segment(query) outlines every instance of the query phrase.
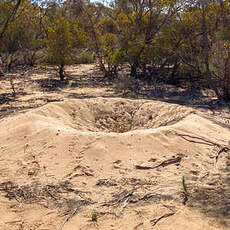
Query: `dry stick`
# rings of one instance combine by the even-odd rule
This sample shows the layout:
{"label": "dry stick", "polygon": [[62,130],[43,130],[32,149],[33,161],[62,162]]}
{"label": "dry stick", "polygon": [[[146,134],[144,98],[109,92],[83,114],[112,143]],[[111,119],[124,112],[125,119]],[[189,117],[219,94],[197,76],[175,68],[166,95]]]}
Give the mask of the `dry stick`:
{"label": "dry stick", "polygon": [[[123,201],[124,199],[127,200],[127,198],[128,198],[133,195],[133,191],[134,193],[133,189],[132,191],[128,191],[125,195],[118,199],[117,202],[114,203],[117,204]],[[127,201],[126,200],[126,202],[127,202]]]}
{"label": "dry stick", "polygon": [[149,166],[135,165],[135,168],[141,170],[145,170],[152,169],[155,167]]}
{"label": "dry stick", "polygon": [[[153,193],[148,193],[146,194],[142,197],[138,199],[138,201],[145,200],[145,201],[152,198],[154,195]],[[134,201],[134,203],[135,203],[135,202]]]}
{"label": "dry stick", "polygon": [[[211,141],[201,137],[193,136],[185,134],[182,134],[175,132],[174,133],[187,141],[195,143],[208,145],[210,146],[214,146],[221,147],[221,145],[217,143]],[[200,141],[198,141],[186,139],[186,137],[194,139],[202,140]],[[203,141],[205,142],[200,142]]]}
{"label": "dry stick", "polygon": [[143,222],[140,223],[134,227],[134,230],[139,229],[139,227],[143,225]]}
{"label": "dry stick", "polygon": [[177,158],[173,158],[166,160],[155,166],[146,166],[138,165],[134,166],[137,168],[135,169],[145,170],[150,169],[154,169],[160,167],[165,167],[171,164],[173,164],[180,163],[182,159],[181,157],[175,157]]}
{"label": "dry stick", "polygon": [[126,192],[123,196],[118,199],[114,201],[114,200],[103,204],[102,206],[105,206],[116,205],[124,201],[124,206],[128,205],[127,204],[128,198],[132,196],[134,191],[135,190],[131,190],[131,191]]}
{"label": "dry stick", "polygon": [[64,226],[66,223],[67,222],[76,214],[78,208],[75,208],[77,209],[73,209],[75,210],[67,217],[59,228],[58,230],[62,230]]}
{"label": "dry stick", "polygon": [[161,219],[166,218],[175,214],[175,212],[170,212],[172,213],[168,213],[163,215],[156,219],[154,219],[150,221],[152,224],[152,226],[155,226]]}
{"label": "dry stick", "polygon": [[121,211],[119,215],[117,216],[120,217],[121,217],[124,212],[125,209],[128,203],[129,197],[129,195],[125,200]]}
{"label": "dry stick", "polygon": [[[216,162],[217,162],[219,157],[221,153],[230,151],[230,148],[227,146],[223,146],[215,142],[210,141],[200,137],[188,135],[186,134],[180,134],[176,132],[175,133],[175,134],[181,137],[187,141],[195,143],[208,145],[211,146],[216,146],[220,148],[217,153],[216,156]],[[204,142],[192,140],[186,139],[186,137],[187,137],[200,140],[204,141]]]}
{"label": "dry stick", "polygon": [[180,157],[175,157],[177,158],[172,158],[164,161],[158,165],[153,168],[163,167],[167,166],[171,164],[180,163],[182,158]]}
{"label": "dry stick", "polygon": [[224,147],[223,147],[217,152],[216,157],[216,162],[217,162],[219,157],[222,152],[226,152],[230,151],[230,148],[226,146]]}

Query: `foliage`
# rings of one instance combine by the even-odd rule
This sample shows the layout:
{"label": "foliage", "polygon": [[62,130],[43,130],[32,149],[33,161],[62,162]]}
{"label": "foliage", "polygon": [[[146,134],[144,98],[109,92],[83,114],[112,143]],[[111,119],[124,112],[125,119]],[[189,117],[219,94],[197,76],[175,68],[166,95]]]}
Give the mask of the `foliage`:
{"label": "foliage", "polygon": [[91,219],[93,222],[97,222],[98,218],[98,214],[95,210],[94,213],[93,211],[91,215]]}
{"label": "foliage", "polygon": [[95,62],[93,53],[88,51],[84,51],[76,55],[73,59],[73,63],[76,64],[90,64]]}
{"label": "foliage", "polygon": [[183,191],[186,193],[187,193],[187,185],[185,181],[185,177],[183,175],[182,180]]}
{"label": "foliage", "polygon": [[[98,2],[93,2],[81,0],[77,1],[55,1],[51,0],[41,1],[22,0],[14,12],[18,0],[5,0],[0,2],[0,32],[7,23],[7,28],[0,42],[1,56],[5,65],[9,71],[13,64],[33,65],[44,61],[42,54],[46,54],[46,62],[59,67],[60,80],[64,80],[64,66],[73,63],[89,63],[96,61],[99,65],[105,77],[121,79],[119,70],[124,66],[128,68],[127,73],[134,81],[141,76],[149,82],[156,82],[159,78],[170,84],[175,84],[182,81],[191,84],[206,82],[204,86],[213,89],[219,99],[230,100],[230,27],[228,22],[230,17],[230,7],[227,0],[199,0],[195,1],[171,0],[140,1],[126,0],[111,1],[109,5]],[[157,74],[152,74],[155,69]]]}
{"label": "foliage", "polygon": [[52,26],[49,26],[47,31],[48,35],[45,41],[47,48],[47,60],[49,64],[53,64],[59,66],[59,72],[61,80],[63,80],[63,71],[64,65],[73,63],[72,62],[71,55],[74,48],[76,48],[81,47],[85,45],[85,34],[81,27],[77,24],[76,23],[71,26],[67,19],[61,16],[54,19],[54,20],[51,25]]}
{"label": "foliage", "polygon": [[55,19],[51,25],[48,29],[48,37],[45,41],[46,44],[48,49],[48,55],[47,57],[48,63],[58,65],[64,65],[70,63],[70,58],[72,42],[71,40],[70,25],[68,21],[63,17],[58,17],[60,18]]}

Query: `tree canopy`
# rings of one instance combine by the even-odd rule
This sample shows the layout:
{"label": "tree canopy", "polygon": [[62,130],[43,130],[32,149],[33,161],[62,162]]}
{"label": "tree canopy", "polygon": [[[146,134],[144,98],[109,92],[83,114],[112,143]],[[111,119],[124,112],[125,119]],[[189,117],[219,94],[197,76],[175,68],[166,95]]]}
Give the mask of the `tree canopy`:
{"label": "tree canopy", "polygon": [[119,77],[119,71],[125,66],[128,70],[128,74],[134,79],[142,77],[150,83],[156,78],[171,84],[177,84],[182,78],[184,82],[201,83],[213,90],[219,99],[230,100],[230,6],[228,1],[224,0],[118,0],[105,1],[73,0],[60,1],[52,0],[41,1],[30,0],[0,0],[0,47],[1,57],[6,66],[7,71],[11,70],[12,66],[21,64],[32,65],[42,63],[58,66],[61,80],[64,80],[64,65],[77,63],[77,58],[85,52],[92,54],[100,67],[105,77],[112,79]]}

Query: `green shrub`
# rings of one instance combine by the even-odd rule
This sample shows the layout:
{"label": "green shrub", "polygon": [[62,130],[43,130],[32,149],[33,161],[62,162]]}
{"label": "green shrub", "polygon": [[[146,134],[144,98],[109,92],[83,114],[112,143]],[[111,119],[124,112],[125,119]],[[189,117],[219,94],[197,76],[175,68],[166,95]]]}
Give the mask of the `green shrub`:
{"label": "green shrub", "polygon": [[93,211],[91,215],[91,219],[93,222],[97,222],[98,217],[98,213],[94,211],[94,213]]}
{"label": "green shrub", "polygon": [[75,57],[73,61],[75,64],[87,64],[94,63],[94,57],[92,52],[84,52],[80,54]]}

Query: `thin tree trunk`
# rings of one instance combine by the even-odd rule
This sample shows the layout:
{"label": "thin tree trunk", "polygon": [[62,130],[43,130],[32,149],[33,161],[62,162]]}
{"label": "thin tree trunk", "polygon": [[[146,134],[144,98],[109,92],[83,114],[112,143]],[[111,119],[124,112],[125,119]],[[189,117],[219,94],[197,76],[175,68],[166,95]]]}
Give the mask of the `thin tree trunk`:
{"label": "thin tree trunk", "polygon": [[[224,85],[223,89],[224,91],[224,99],[226,100],[230,100],[230,50],[228,47],[227,57],[225,61],[225,68],[224,81]],[[224,2],[223,0],[219,0],[219,2],[221,10],[222,24],[223,28],[227,33],[229,37],[230,35],[230,28],[226,13],[226,8],[225,10]]]}
{"label": "thin tree trunk", "polygon": [[202,25],[203,39],[203,43],[202,45],[204,57],[204,62],[206,70],[204,76],[208,82],[209,86],[213,89],[218,99],[220,99],[222,98],[220,93],[218,89],[215,85],[212,79],[212,75],[210,70],[209,57],[209,42],[207,34],[206,16],[205,9],[205,0],[201,0],[202,14]]}
{"label": "thin tree trunk", "polygon": [[14,7],[11,13],[7,19],[6,20],[3,26],[1,31],[0,32],[0,53],[2,49],[2,41],[5,33],[8,27],[9,23],[14,17],[17,12],[18,9],[20,5],[22,0],[17,0],[17,2]]}
{"label": "thin tree trunk", "polygon": [[64,64],[61,64],[59,67],[59,73],[60,81],[64,81]]}
{"label": "thin tree trunk", "polygon": [[132,77],[136,77],[137,74],[138,62],[136,59],[133,64],[131,66],[131,73],[130,74]]}
{"label": "thin tree trunk", "polygon": [[225,69],[224,84],[224,99],[228,101],[230,100],[230,50],[228,50],[228,53],[227,58],[225,64]]}
{"label": "thin tree trunk", "polygon": [[[5,34],[8,27],[9,22],[12,20],[17,12],[18,9],[22,1],[23,0],[17,0],[17,2],[14,7],[11,13],[7,19],[6,20],[3,26],[1,31],[0,32],[0,52],[1,54],[3,43],[3,38]],[[0,75],[4,75],[4,73],[2,68],[0,65]]]}
{"label": "thin tree trunk", "polygon": [[84,4],[82,0],[80,0],[81,4],[80,7],[81,9],[86,15],[87,16],[90,23],[91,28],[92,32],[92,35],[95,42],[95,52],[97,56],[97,57],[99,60],[99,64],[100,68],[103,72],[105,77],[109,76],[108,75],[108,71],[107,71],[103,62],[103,58],[101,54],[101,51],[99,42],[98,37],[96,32],[95,27],[90,14],[87,10],[86,8],[85,10]]}
{"label": "thin tree trunk", "polygon": [[176,83],[175,80],[175,75],[180,65],[179,58],[176,58],[176,59],[173,66],[171,74],[169,79],[169,83],[171,84],[175,84]]}

